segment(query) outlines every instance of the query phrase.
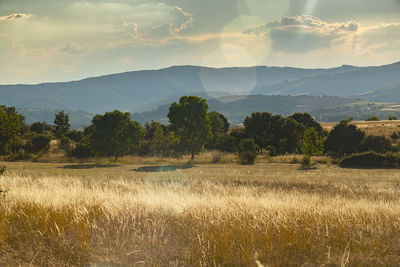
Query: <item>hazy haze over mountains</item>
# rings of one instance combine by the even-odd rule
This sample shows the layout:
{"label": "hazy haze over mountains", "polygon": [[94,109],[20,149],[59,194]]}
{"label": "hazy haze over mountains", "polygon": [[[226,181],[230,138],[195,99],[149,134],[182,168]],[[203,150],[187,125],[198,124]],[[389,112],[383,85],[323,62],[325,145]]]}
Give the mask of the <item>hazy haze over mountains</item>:
{"label": "hazy haze over mountains", "polygon": [[128,72],[84,79],[79,81],[56,83],[45,83],[34,85],[0,85],[0,104],[13,105],[30,109],[40,110],[53,109],[82,110],[93,113],[102,113],[116,109],[132,112],[139,112],[153,109],[159,106],[176,100],[182,95],[197,95],[210,98],[228,95],[306,95],[323,96],[323,95],[365,99],[371,101],[400,102],[400,63],[375,67],[366,67],[344,66],[328,69],[307,69],[284,67],[267,67],[263,66],[240,68],[210,68],[195,66],[176,66],[164,69]]}

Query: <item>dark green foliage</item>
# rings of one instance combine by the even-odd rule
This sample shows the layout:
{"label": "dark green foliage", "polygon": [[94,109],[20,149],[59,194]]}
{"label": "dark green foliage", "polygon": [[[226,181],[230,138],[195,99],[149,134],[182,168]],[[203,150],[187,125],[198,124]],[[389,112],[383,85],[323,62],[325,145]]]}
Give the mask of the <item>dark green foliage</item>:
{"label": "dark green foliage", "polygon": [[388,120],[398,120],[398,118],[397,117],[393,115],[389,115]]}
{"label": "dark green foliage", "polygon": [[288,117],[296,121],[301,124],[305,127],[305,129],[309,128],[313,128],[321,135],[323,135],[324,132],[322,127],[320,123],[319,123],[308,113],[301,113],[297,112],[299,113],[295,113]]}
{"label": "dark green foliage", "polygon": [[368,135],[361,143],[360,148],[360,152],[370,151],[374,151],[378,153],[385,153],[391,150],[391,141],[387,138],[383,136],[378,136]]}
{"label": "dark green foliage", "polygon": [[145,141],[141,142],[138,150],[139,155],[144,156],[153,156],[176,157],[180,157],[182,153],[181,153],[179,145],[179,140],[173,132],[169,131],[168,127],[158,122],[153,121],[150,123],[146,123],[145,126],[146,133],[145,134]]}
{"label": "dark green foliage", "polygon": [[170,106],[168,116],[171,126],[171,128],[179,138],[180,145],[183,151],[190,154],[192,159],[194,159],[194,155],[200,152],[204,147],[204,146],[212,137],[210,121],[208,114],[208,106],[205,99],[194,96],[182,96],[178,103],[174,103]]}
{"label": "dark green foliage", "polygon": [[352,125],[347,122],[341,122],[335,126],[330,132],[324,145],[326,152],[336,156],[343,155],[348,155],[354,153],[359,152],[361,143],[365,135],[365,133],[359,129],[354,125]]}
{"label": "dark green foliage", "polygon": [[71,141],[67,136],[63,136],[63,137],[60,138],[62,139],[59,139],[58,147],[63,150],[68,154],[72,147],[72,143]]}
{"label": "dark green foliage", "polygon": [[323,143],[322,138],[320,134],[316,129],[312,128],[308,128],[304,133],[302,145],[303,159],[303,165],[309,165],[311,157],[315,155],[319,155],[323,153]]}
{"label": "dark green foliage", "polygon": [[144,134],[142,127],[136,122],[130,120],[130,113],[123,113],[117,110],[112,112],[108,112],[103,115],[97,115],[93,118],[91,127],[85,131],[89,133],[89,143],[92,150],[95,154],[103,156],[114,156],[116,159],[125,155],[133,153],[133,151]]}
{"label": "dark green foliage", "polygon": [[46,134],[51,132],[53,127],[45,122],[34,122],[29,128],[30,132],[34,132],[38,134]]}
{"label": "dark green foliage", "polygon": [[0,176],[2,176],[6,170],[6,166],[0,166]]}
{"label": "dark green foliage", "polygon": [[340,161],[339,165],[340,167],[349,168],[396,168],[400,167],[400,158],[398,154],[388,153],[384,154],[380,154],[372,151],[364,152],[365,153],[354,154],[347,156]]}
{"label": "dark green foliage", "polygon": [[225,134],[226,135],[229,129],[229,125],[228,121],[224,115],[220,113],[213,111],[208,114],[210,119],[211,132],[212,132],[213,137],[210,141],[206,146],[207,149],[217,149],[218,140],[222,138]]}
{"label": "dark green foliage", "polygon": [[399,132],[393,132],[390,137],[393,141],[397,141],[399,138],[400,137]]}
{"label": "dark green foliage", "polygon": [[24,126],[24,117],[20,114],[17,113],[15,107],[9,107],[2,105],[0,108],[0,154],[8,154],[17,152],[21,147],[19,140],[23,132]]}
{"label": "dark green foliage", "polygon": [[243,139],[240,141],[239,148],[240,149],[239,156],[240,160],[244,163],[249,164],[253,164],[257,156],[258,150],[259,148],[255,143],[253,139],[247,138],[248,139]]}
{"label": "dark green foliage", "polygon": [[304,126],[291,118],[285,118],[279,115],[273,115],[267,112],[256,112],[247,117],[244,121],[245,131],[246,136],[253,138],[255,142],[261,149],[265,149],[273,147],[277,154],[294,153],[300,149],[300,143],[304,130]]}
{"label": "dark green foliage", "polygon": [[90,148],[88,144],[84,143],[77,143],[74,148],[70,151],[68,155],[75,158],[82,159],[86,159],[94,156],[94,155]]}
{"label": "dark green foliage", "polygon": [[62,137],[66,136],[66,135],[70,128],[69,117],[69,115],[63,111],[58,112],[60,113],[55,114],[54,124],[55,124],[53,131],[55,137],[60,140]]}
{"label": "dark green foliage", "polygon": [[84,133],[83,131],[75,130],[72,130],[68,131],[68,132],[66,136],[72,141],[76,143],[78,143],[82,141],[84,137]]}
{"label": "dark green foliage", "polygon": [[377,115],[373,115],[369,117],[364,121],[380,121],[379,117]]}
{"label": "dark green foliage", "polygon": [[25,151],[29,153],[43,153],[48,152],[48,151],[50,147],[50,141],[51,141],[49,137],[44,135],[37,134],[33,134],[30,136],[29,137],[25,146]]}

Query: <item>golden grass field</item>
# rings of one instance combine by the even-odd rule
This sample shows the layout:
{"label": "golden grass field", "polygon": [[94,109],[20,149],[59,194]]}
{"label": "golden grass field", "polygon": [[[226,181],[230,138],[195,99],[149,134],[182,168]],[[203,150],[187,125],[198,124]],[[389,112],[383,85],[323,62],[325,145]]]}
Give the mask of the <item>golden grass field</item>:
{"label": "golden grass field", "polygon": [[8,169],[0,179],[0,187],[9,190],[0,201],[0,265],[5,266],[400,266],[400,170],[370,170],[342,169],[329,163],[318,165],[316,169],[301,170],[299,164],[282,163],[293,161],[293,156],[273,161],[260,158],[254,166],[240,165],[236,163],[214,164],[206,163],[206,156],[202,156],[196,165],[184,165],[186,160],[144,159],[140,162],[128,160],[118,164],[103,164],[4,162]]}

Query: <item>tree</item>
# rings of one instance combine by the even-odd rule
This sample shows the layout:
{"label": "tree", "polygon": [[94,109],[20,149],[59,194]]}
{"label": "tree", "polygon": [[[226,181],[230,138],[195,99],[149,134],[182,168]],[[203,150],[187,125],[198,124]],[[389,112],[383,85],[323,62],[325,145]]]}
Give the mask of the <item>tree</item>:
{"label": "tree", "polygon": [[310,164],[310,160],[312,156],[321,155],[323,152],[323,141],[321,136],[318,131],[314,128],[307,128],[304,133],[302,145],[303,161],[302,160],[303,165],[308,165]]}
{"label": "tree", "polygon": [[389,115],[388,120],[398,120],[398,118],[397,117],[393,115]]}
{"label": "tree", "polygon": [[373,115],[371,116],[364,121],[380,121],[379,117],[377,115]]}
{"label": "tree", "polygon": [[89,143],[91,148],[95,154],[105,156],[113,156],[117,159],[132,152],[135,145],[138,145],[139,141],[144,135],[143,130],[139,123],[130,120],[130,113],[123,113],[117,110],[112,112],[108,112],[103,115],[97,115],[93,118],[91,127],[88,128],[87,132],[90,132],[89,139]]}
{"label": "tree", "polygon": [[329,134],[326,141],[324,145],[326,151],[334,155],[346,155],[358,152],[360,148],[360,145],[363,139],[364,139],[365,133],[359,129],[354,125],[349,124],[347,121],[342,121],[333,128]]}
{"label": "tree", "polygon": [[222,114],[215,111],[208,113],[210,120],[211,131],[213,136],[213,137],[210,141],[206,146],[207,149],[216,149],[219,141],[222,138],[226,135],[229,129],[229,124],[227,118]]}
{"label": "tree", "polygon": [[70,128],[69,117],[69,115],[62,110],[56,114],[55,113],[54,125],[55,123],[54,130],[54,135],[58,140],[62,139],[62,137],[66,136],[66,135]]}
{"label": "tree", "polygon": [[373,151],[377,152],[378,153],[385,153],[391,150],[392,146],[390,140],[384,136],[377,136],[369,135],[365,138],[364,138],[360,145],[360,152]]}
{"label": "tree", "polygon": [[244,163],[251,164],[253,164],[257,156],[257,154],[259,147],[255,144],[254,140],[250,138],[246,138],[241,140],[239,145],[240,149],[239,156],[240,160]]}
{"label": "tree", "polygon": [[314,128],[321,136],[323,133],[323,129],[320,123],[319,123],[308,113],[303,113],[297,112],[288,117],[291,118],[300,123],[304,125],[305,129],[310,128]]}
{"label": "tree", "polygon": [[53,127],[45,122],[36,122],[32,124],[31,124],[29,128],[30,131],[33,132],[40,134],[44,134],[48,132],[51,132],[52,128]]}
{"label": "tree", "polygon": [[292,153],[296,152],[300,147],[300,141],[303,135],[304,130],[304,126],[291,118],[285,118],[279,115],[273,115],[267,112],[256,112],[247,117],[244,121],[245,131],[247,137],[253,138],[256,144],[262,149],[267,149],[274,152],[274,153],[283,154],[287,152]]}
{"label": "tree", "polygon": [[172,130],[176,133],[180,140],[180,144],[184,152],[190,153],[192,161],[194,159],[194,155],[200,152],[204,147],[204,146],[212,137],[210,121],[208,114],[208,106],[205,99],[194,96],[182,96],[178,103],[174,103],[170,106],[168,116]]}
{"label": "tree", "polygon": [[13,145],[17,143],[23,129],[24,121],[25,119],[23,115],[17,113],[15,107],[9,107],[2,105],[0,107],[0,154],[6,154],[11,153],[13,149]]}
{"label": "tree", "polygon": [[50,147],[50,138],[47,136],[35,133],[33,134],[31,134],[28,139],[26,145],[25,143],[25,148],[26,152],[32,153],[47,152],[49,152],[48,151]]}

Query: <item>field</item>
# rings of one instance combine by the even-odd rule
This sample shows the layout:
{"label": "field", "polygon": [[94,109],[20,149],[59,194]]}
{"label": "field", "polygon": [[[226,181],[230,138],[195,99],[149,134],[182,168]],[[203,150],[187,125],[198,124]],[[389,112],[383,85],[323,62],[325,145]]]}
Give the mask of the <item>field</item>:
{"label": "field", "polygon": [[80,266],[84,265],[95,266],[400,266],[400,170],[368,170],[342,169],[329,163],[318,165],[316,169],[302,170],[298,164],[282,163],[296,160],[291,157],[278,162],[261,159],[253,166],[239,165],[235,163],[215,164],[200,162],[194,165],[186,165],[184,160],[143,160],[139,163],[127,162],[116,164],[103,164],[3,162],[8,168],[6,172],[0,179],[0,187],[9,190],[0,201],[0,266]]}

